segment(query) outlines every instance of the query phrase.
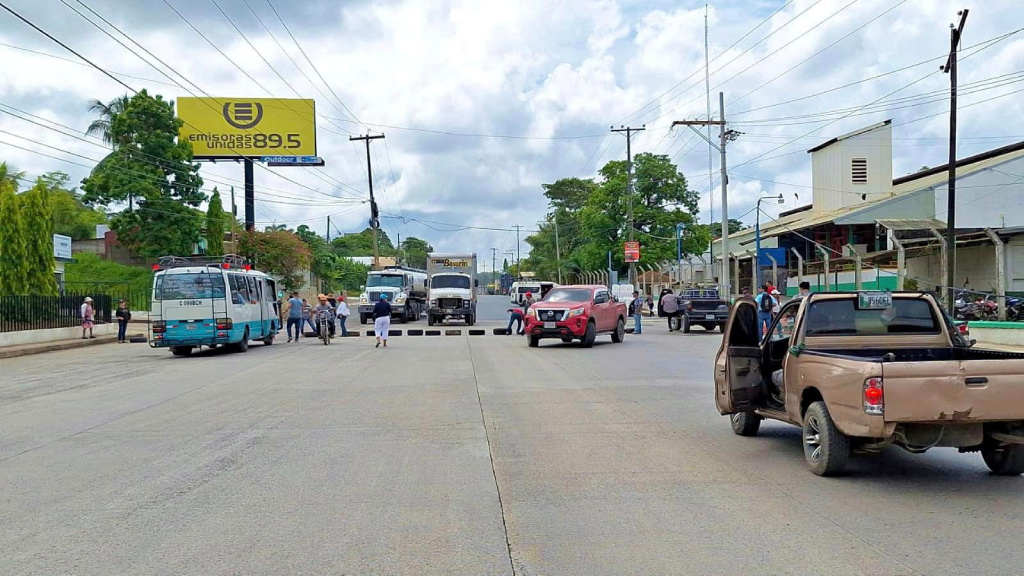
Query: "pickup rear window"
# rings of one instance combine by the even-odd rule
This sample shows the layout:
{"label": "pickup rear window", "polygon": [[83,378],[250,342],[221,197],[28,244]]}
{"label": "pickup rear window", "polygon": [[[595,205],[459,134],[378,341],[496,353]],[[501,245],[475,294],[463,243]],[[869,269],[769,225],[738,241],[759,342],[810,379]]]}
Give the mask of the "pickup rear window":
{"label": "pickup rear window", "polygon": [[915,334],[938,334],[940,329],[929,302],[923,299],[894,298],[892,308],[881,310],[858,310],[855,305],[855,300],[851,299],[812,302],[807,314],[805,336],[858,335]]}

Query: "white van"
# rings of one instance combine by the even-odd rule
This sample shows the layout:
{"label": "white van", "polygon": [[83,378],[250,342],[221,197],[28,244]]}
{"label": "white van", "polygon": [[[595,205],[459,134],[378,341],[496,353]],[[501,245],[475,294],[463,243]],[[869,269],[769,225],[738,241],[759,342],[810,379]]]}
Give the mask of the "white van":
{"label": "white van", "polygon": [[542,287],[540,282],[526,281],[518,281],[513,283],[509,292],[511,304],[521,305],[527,292],[532,293],[537,300],[540,299]]}

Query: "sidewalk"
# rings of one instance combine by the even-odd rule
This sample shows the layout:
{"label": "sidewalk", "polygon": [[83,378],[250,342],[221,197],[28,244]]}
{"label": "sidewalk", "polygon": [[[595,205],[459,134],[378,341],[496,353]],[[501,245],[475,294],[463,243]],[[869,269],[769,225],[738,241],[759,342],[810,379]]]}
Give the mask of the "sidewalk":
{"label": "sidewalk", "polygon": [[[84,340],[80,338],[29,344],[6,346],[0,347],[0,359],[12,358],[16,357],[77,348],[102,344],[116,343],[117,339],[116,335],[106,335]],[[130,338],[144,335],[136,333],[127,335]]]}

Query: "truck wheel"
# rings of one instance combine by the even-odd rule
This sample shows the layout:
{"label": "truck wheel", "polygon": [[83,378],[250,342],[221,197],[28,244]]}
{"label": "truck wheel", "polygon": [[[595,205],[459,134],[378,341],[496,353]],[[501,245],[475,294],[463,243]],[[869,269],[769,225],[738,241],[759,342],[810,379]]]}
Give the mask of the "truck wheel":
{"label": "truck wheel", "polygon": [[830,416],[824,401],[816,401],[809,406],[804,416],[803,437],[805,458],[813,473],[820,476],[833,476],[841,474],[845,468],[850,454],[850,445],[849,438],[838,430]]}
{"label": "truck wheel", "polygon": [[408,322],[407,312],[403,312],[396,318],[398,322],[403,324]]}
{"label": "truck wheel", "polygon": [[273,344],[274,338],[275,337],[274,333],[270,333],[272,334],[269,334],[262,340],[263,344],[268,346]]}
{"label": "truck wheel", "polygon": [[591,348],[595,342],[597,329],[596,328],[596,324],[593,322],[588,322],[586,330],[581,342],[584,348]]}
{"label": "truck wheel", "polygon": [[1024,445],[1003,443],[990,437],[986,436],[981,452],[986,464],[994,474],[1004,476],[1015,476],[1024,473]]}
{"label": "truck wheel", "polygon": [[172,355],[177,356],[189,356],[192,354],[193,348],[189,346],[173,346],[170,348]]}
{"label": "truck wheel", "polygon": [[687,334],[690,333],[690,324],[688,316],[684,314],[682,317],[682,331]]}
{"label": "truck wheel", "polygon": [[433,314],[428,314],[428,326],[433,326],[435,323],[435,318]]}
{"label": "truck wheel", "polygon": [[625,324],[623,319],[619,318],[617,322],[616,328],[611,337],[613,343],[619,343],[623,342],[625,333]]}
{"label": "truck wheel", "polygon": [[742,412],[740,413],[732,414],[730,418],[732,429],[735,434],[742,436],[756,436],[763,418],[752,412]]}
{"label": "truck wheel", "polygon": [[364,314],[360,314],[360,324],[364,325],[367,324],[368,320],[368,316]]}
{"label": "truck wheel", "polygon": [[540,337],[535,335],[532,335],[528,336],[528,346],[531,347],[538,347],[539,345]]}

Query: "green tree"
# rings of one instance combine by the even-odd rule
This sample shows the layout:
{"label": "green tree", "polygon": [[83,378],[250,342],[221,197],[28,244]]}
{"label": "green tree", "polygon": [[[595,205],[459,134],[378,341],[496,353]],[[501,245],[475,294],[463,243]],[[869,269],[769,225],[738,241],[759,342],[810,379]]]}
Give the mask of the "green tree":
{"label": "green tree", "polygon": [[27,287],[32,294],[49,295],[57,295],[57,287],[55,275],[55,262],[53,254],[53,223],[49,205],[49,187],[43,179],[39,178],[34,187],[21,196],[20,208],[27,266]]}
{"label": "green tree", "polygon": [[304,273],[310,269],[311,254],[309,248],[295,233],[285,230],[276,230],[272,231],[245,231],[239,236],[238,249],[241,255],[251,260],[258,269],[280,279],[285,289],[290,291],[300,288],[304,282]]}
{"label": "green tree", "polygon": [[75,240],[95,238],[96,225],[107,223],[107,217],[104,212],[90,208],[83,203],[78,195],[66,187],[70,177],[64,172],[50,172],[40,177],[46,186],[54,233],[68,236]]}
{"label": "green tree", "polygon": [[403,257],[403,262],[408,266],[425,269],[427,265],[427,258],[429,253],[435,251],[427,241],[411,236],[402,241],[401,246]]}
{"label": "green tree", "polygon": [[177,141],[178,131],[182,123],[174,114],[173,105],[158,95],[152,98],[144,89],[130,98],[122,110],[112,110],[107,131],[111,136],[115,150],[101,161],[83,181],[83,201],[92,205],[106,206],[128,202],[129,207],[112,219],[111,226],[118,234],[120,242],[131,251],[142,256],[157,256],[167,254],[189,254],[201,237],[202,213],[194,209],[206,199],[198,173],[199,165],[192,163],[192,146],[185,140]]}
{"label": "green tree", "polygon": [[[331,241],[336,253],[341,256],[373,256],[373,230],[369,227],[358,233],[346,234]],[[378,237],[379,255],[384,256],[395,255],[394,245],[384,230],[378,230]]]}
{"label": "green tree", "polygon": [[345,257],[335,257],[336,259],[333,269],[334,276],[331,290],[357,291],[361,285],[365,284],[370,267],[351,260]]}
{"label": "green tree", "polygon": [[0,184],[7,183],[12,187],[12,191],[17,192],[20,187],[20,180],[25,177],[25,172],[16,170],[14,167],[8,165],[5,161],[0,164]]}
{"label": "green tree", "polygon": [[206,253],[212,256],[219,256],[224,254],[223,245],[225,234],[225,227],[226,217],[224,212],[220,195],[218,190],[215,187],[209,201],[206,217],[206,241],[207,246]]}
{"label": "green tree", "polygon": [[[742,221],[730,218],[729,221],[729,233],[734,234],[746,227],[742,222]],[[717,238],[721,237],[721,222],[715,222],[710,224],[709,231],[713,238]]]}
{"label": "green tree", "polygon": [[27,283],[28,271],[28,263],[24,232],[20,211],[20,199],[15,195],[14,188],[10,182],[0,181],[0,222],[4,222],[0,229],[0,294],[27,294],[30,289]]}

